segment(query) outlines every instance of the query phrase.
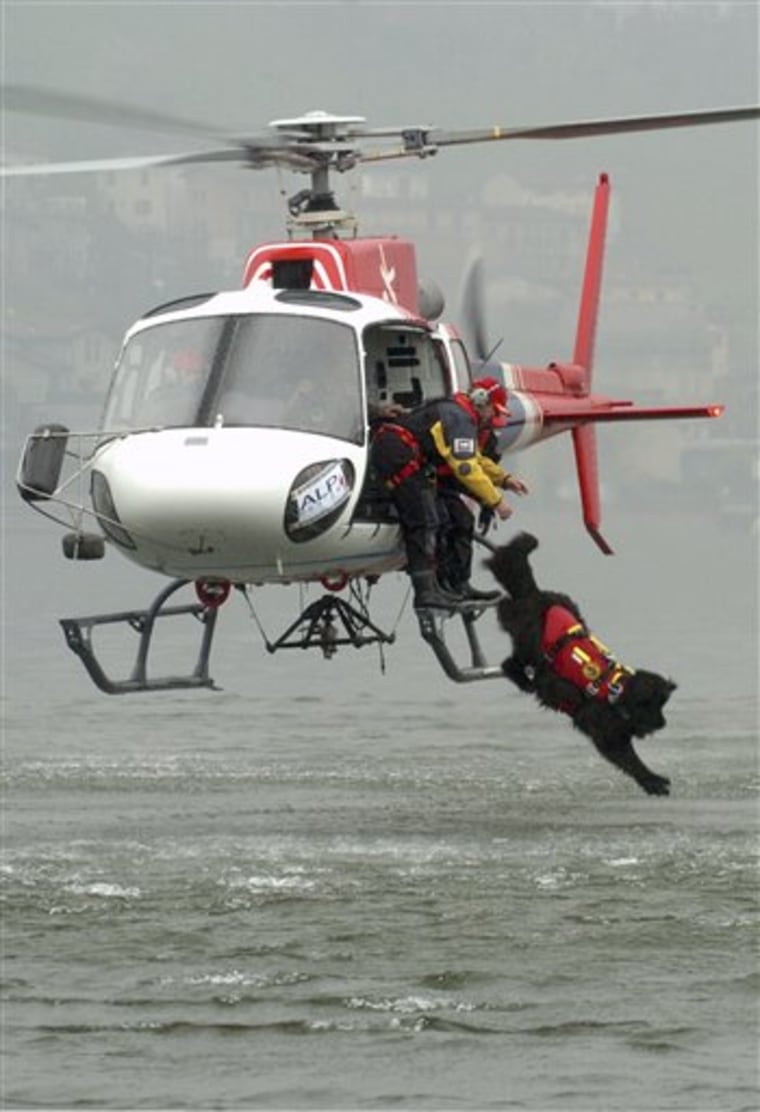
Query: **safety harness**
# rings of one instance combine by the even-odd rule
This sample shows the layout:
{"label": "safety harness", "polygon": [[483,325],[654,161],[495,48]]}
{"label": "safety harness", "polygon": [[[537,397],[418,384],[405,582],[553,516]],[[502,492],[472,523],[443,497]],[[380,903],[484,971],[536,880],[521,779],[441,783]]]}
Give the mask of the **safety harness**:
{"label": "safety harness", "polygon": [[557,675],[570,682],[588,697],[612,704],[619,699],[633,670],[619,663],[609,649],[564,607],[556,605],[549,608],[546,613],[541,648],[546,661]]}
{"label": "safety harness", "polygon": [[408,478],[422,469],[425,464],[425,460],[418,440],[410,430],[401,425],[389,422],[385,422],[375,431],[373,439],[377,440],[388,433],[392,433],[414,452],[413,457],[394,474],[384,480],[384,485],[391,489],[396,488]]}

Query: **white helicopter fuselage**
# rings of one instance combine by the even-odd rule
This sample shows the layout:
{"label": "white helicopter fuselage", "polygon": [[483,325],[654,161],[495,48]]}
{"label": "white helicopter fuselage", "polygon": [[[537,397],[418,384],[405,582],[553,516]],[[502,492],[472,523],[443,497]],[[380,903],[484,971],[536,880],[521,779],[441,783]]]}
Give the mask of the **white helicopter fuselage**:
{"label": "white helicopter fuselage", "polygon": [[[193,579],[217,578],[250,583],[267,583],[361,574],[380,574],[402,564],[397,527],[351,521],[366,472],[367,448],[328,437],[288,430],[219,427],[202,429],[169,429],[116,439],[100,451],[93,466],[107,479],[119,520],[135,547],[120,545],[122,552],[139,564],[168,575]],[[323,533],[298,543],[290,539],[285,530],[284,517],[294,480],[299,473],[314,463],[349,460],[357,478],[337,520]],[[334,473],[308,485],[301,497],[315,502],[317,511],[345,493],[345,486],[335,495],[327,483]]]}
{"label": "white helicopter fuselage", "polygon": [[415,403],[458,388],[448,332],[435,338],[432,327],[397,306],[375,297],[313,290],[278,290],[263,282],[253,282],[243,290],[221,293],[151,313],[127,332],[107,399],[100,442],[90,461],[93,507],[107,539],[127,557],[143,566],[173,577],[268,583],[381,574],[404,565],[398,526],[359,511],[368,475],[369,415],[374,407],[399,399]]}

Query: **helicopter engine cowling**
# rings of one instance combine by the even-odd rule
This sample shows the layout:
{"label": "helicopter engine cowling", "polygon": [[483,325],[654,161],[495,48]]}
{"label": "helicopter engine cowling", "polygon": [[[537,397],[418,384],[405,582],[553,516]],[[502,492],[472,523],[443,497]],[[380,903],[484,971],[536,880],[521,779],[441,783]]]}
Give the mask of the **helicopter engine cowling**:
{"label": "helicopter engine cowling", "polygon": [[426,279],[420,282],[418,293],[418,303],[420,315],[427,320],[432,321],[438,320],[443,314],[445,307],[445,298],[438,285],[432,279]]}

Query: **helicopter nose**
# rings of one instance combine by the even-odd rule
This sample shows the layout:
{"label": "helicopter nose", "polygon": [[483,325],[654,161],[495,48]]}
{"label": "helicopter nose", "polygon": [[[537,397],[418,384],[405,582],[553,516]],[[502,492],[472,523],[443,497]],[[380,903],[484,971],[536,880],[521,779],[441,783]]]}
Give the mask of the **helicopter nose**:
{"label": "helicopter nose", "polygon": [[93,502],[105,533],[139,561],[181,575],[199,575],[199,563],[212,572],[216,567],[280,566],[291,548],[320,535],[340,517],[357,482],[357,466],[343,456],[348,445],[322,437],[274,429],[207,429],[199,430],[171,430],[127,436],[104,447],[93,468]]}

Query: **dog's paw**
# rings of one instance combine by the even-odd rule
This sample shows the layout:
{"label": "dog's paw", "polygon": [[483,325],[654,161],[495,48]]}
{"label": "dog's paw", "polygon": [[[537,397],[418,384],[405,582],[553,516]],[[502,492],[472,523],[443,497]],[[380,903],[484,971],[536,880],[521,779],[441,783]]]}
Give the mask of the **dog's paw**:
{"label": "dog's paw", "polygon": [[666,777],[653,773],[649,773],[646,777],[639,781],[641,786],[647,794],[661,796],[669,796],[671,781]]}

